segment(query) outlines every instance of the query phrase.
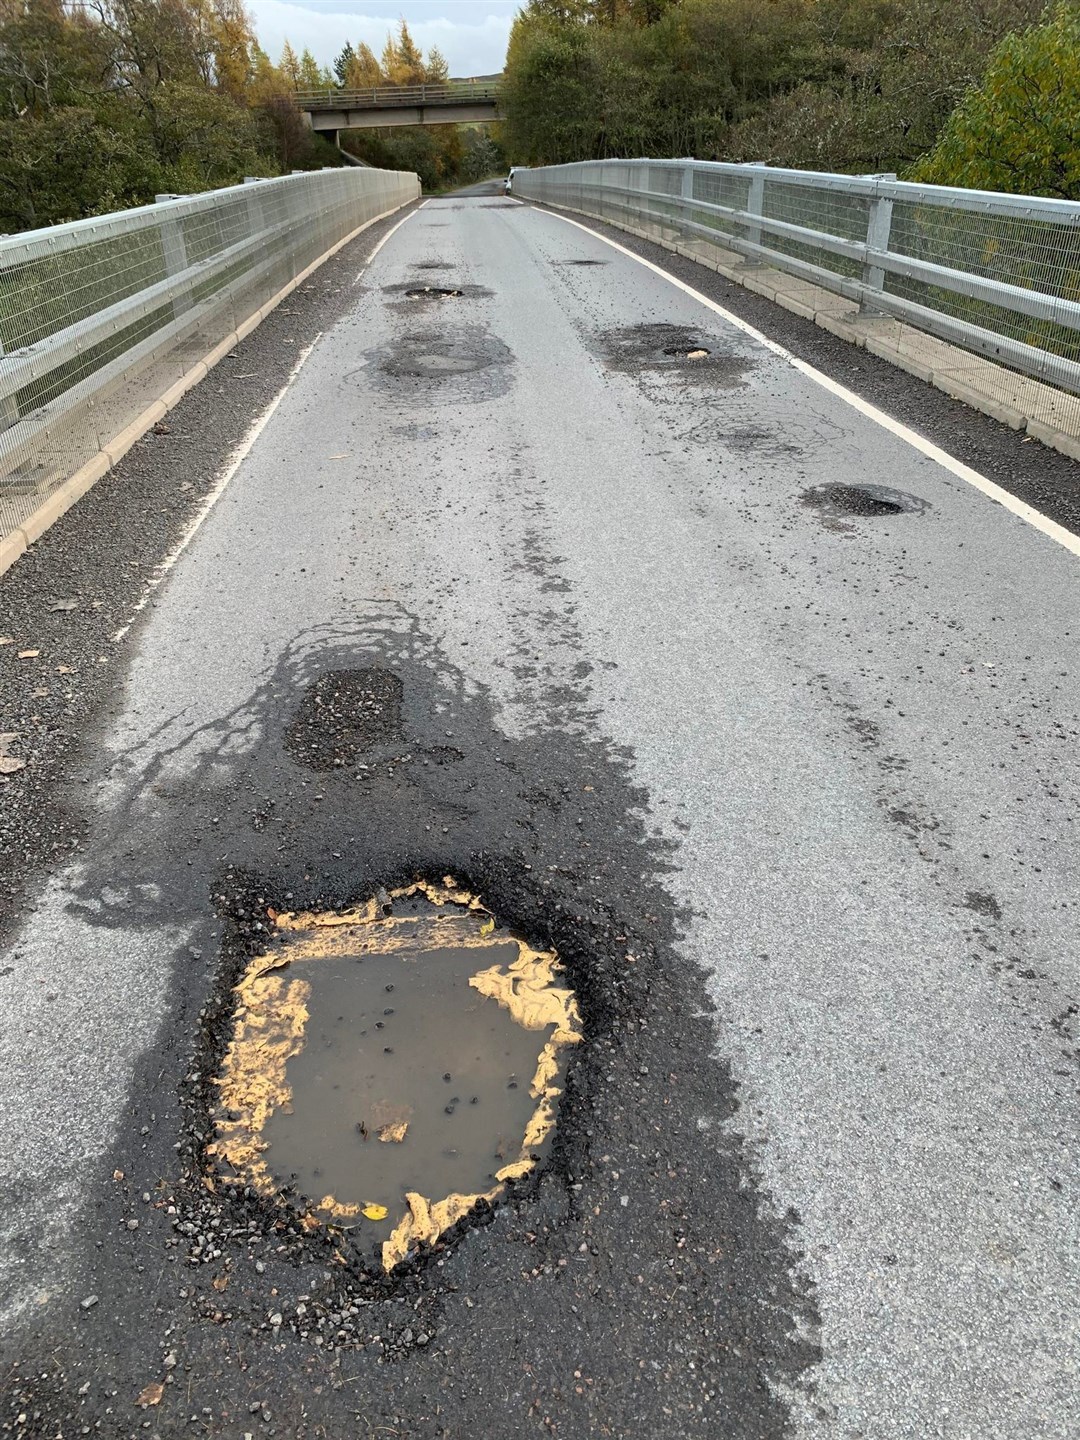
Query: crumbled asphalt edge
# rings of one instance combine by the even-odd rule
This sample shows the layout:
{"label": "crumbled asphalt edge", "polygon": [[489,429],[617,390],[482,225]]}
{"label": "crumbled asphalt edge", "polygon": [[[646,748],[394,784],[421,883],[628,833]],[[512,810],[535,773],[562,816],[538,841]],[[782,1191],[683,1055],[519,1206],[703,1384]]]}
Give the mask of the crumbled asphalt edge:
{"label": "crumbled asphalt edge", "polygon": [[[0,648],[0,731],[17,732],[11,755],[26,761],[25,769],[0,778],[0,940],[9,939],[31,879],[39,879],[81,849],[87,837],[83,818],[57,794],[57,782],[70,772],[80,741],[117,693],[138,631],[138,622],[119,645],[111,639],[129,619],[156,567],[169,556],[254,419],[279,391],[302,348],[351,309],[360,293],[352,281],[371,248],[411,206],[362,232],[300,285],[224,360],[0,578],[0,634],[16,641]],[[53,601],[76,599],[72,611],[50,611]],[[40,658],[20,661],[16,656],[23,649],[41,649]],[[73,666],[72,674],[57,675],[60,664]],[[40,686],[49,688],[48,696],[33,695]]]}
{"label": "crumbled asphalt edge", "polygon": [[[630,757],[603,740],[555,727],[516,741],[501,735],[492,699],[450,668],[411,621],[287,656],[251,703],[190,739],[200,755],[155,823],[156,840],[132,855],[121,816],[98,842],[81,894],[91,924],[127,926],[167,915],[199,921],[187,955],[178,959],[168,1021],[137,1075],[121,1139],[91,1182],[96,1201],[67,1295],[27,1323],[6,1373],[3,1434],[224,1435],[334,1436],[384,1425],[411,1440],[471,1435],[654,1436],[777,1440],[788,1432],[785,1395],[818,1359],[813,1292],[800,1274],[795,1216],[773,1216],[733,1122],[738,1102],[729,1067],[712,1056],[716,1033],[700,975],[675,949],[681,918],[660,882],[672,854],[648,833],[647,796],[630,781]],[[573,1057],[549,1164],[493,1213],[486,1208],[391,1280],[365,1272],[335,1234],[307,1234],[281,1206],[205,1185],[214,1075],[228,1039],[232,983],[270,933],[266,907],[339,908],[415,878],[450,875],[474,891],[514,933],[559,952],[581,1004],[586,1040]],[[291,753],[297,712],[320,677],[381,669],[401,678],[404,712],[398,733],[377,730],[365,766],[313,770]],[[323,718],[343,731],[317,746],[305,725],[310,759],[356,744],[343,713],[325,706]],[[229,738],[252,725],[267,738],[249,756],[233,754]],[[165,1387],[148,1428],[135,1399],[149,1382]],[[451,740],[456,761],[431,758]],[[586,690],[565,697],[584,714]],[[149,900],[148,877],[164,889]]]}
{"label": "crumbled asphalt edge", "polygon": [[591,216],[526,202],[551,213],[568,215],[677,277],[819,370],[1075,534],[1080,534],[1080,463],[995,420],[884,359],[837,336],[763,296],[754,293],[705,266]]}

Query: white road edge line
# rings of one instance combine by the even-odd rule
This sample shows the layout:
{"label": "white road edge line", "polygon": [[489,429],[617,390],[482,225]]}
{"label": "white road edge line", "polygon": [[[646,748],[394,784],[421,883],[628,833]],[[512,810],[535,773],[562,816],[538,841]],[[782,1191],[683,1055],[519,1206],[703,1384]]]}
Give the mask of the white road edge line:
{"label": "white road edge line", "polygon": [[667,271],[586,225],[554,210],[546,210],[547,214],[581,230],[660,276],[785,361],[799,372],[1003,507],[1080,558],[1080,536],[1076,535],[953,456],[914,430],[895,419],[808,363],[802,360],[737,316]]}
{"label": "white road edge line", "polygon": [[322,336],[321,330],[306,347],[302,349],[281,388],[255,420],[233,452],[226,466],[204,499],[192,521],[178,543],[149,579],[143,594],[132,610],[130,618],[112,637],[114,644],[121,641],[152,596],[182,555],[220,498],[266,426]]}
{"label": "white road edge line", "polygon": [[427,200],[423,200],[421,204],[404,216],[389,229],[376,243],[365,259],[361,268],[353,278],[351,285],[356,285],[363,277],[371,263],[382,248],[402,225],[427,204]]}

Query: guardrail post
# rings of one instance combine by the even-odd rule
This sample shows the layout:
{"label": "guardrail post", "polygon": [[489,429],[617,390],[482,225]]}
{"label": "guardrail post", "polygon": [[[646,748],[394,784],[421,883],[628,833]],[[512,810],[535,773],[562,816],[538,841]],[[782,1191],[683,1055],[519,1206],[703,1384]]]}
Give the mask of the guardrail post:
{"label": "guardrail post", "polygon": [[[879,186],[875,186],[875,192],[870,202],[866,241],[867,249],[885,253],[889,248],[893,207],[893,198],[878,193]],[[869,259],[863,268],[862,281],[867,290],[880,292],[884,291],[885,271],[881,266],[873,264]],[[865,313],[879,313],[870,295],[864,294],[860,301],[860,312]],[[867,177],[877,181],[896,181],[896,173],[882,173]]]}
{"label": "guardrail post", "polygon": [[[750,166],[761,173],[752,176],[749,183],[746,210],[749,215],[762,215],[764,208],[764,193],[766,174],[766,162],[749,162]],[[761,227],[749,224],[747,228],[746,238],[749,243],[760,246],[762,237]],[[752,254],[746,262],[752,265],[761,265],[765,263],[761,257]]]}
{"label": "guardrail post", "polygon": [[[180,218],[162,218],[160,231],[166,277],[170,277],[181,274],[189,268],[185,239]],[[193,304],[190,289],[184,288],[176,294],[172,302],[174,318],[179,319]],[[157,194],[154,203],[161,203],[185,197],[174,194]]]}
{"label": "guardrail post", "polygon": [[[0,432],[16,424],[20,418],[16,395],[5,395],[0,397]],[[0,361],[2,361],[5,353],[2,336],[0,339]]]}
{"label": "guardrail post", "polygon": [[[683,162],[683,167],[681,175],[680,202],[680,214],[689,221],[693,203],[694,171],[692,161],[688,159]],[[682,234],[684,239],[688,239],[691,233],[683,231]]]}

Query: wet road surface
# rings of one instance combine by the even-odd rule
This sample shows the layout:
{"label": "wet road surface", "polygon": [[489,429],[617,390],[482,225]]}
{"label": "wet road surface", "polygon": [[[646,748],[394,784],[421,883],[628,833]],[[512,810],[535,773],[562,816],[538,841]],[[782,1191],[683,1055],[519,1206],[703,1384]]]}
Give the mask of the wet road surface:
{"label": "wet road surface", "polygon": [[[125,640],[126,682],[100,726],[81,740],[57,805],[86,821],[81,853],[28,896],[0,956],[3,1159],[0,1276],[5,1434],[137,1435],[1064,1437],[1079,1429],[1076,1133],[1078,996],[1076,558],[662,279],[557,217],[493,195],[428,201],[342,289],[341,319],[315,344],[237,472]],[[205,1150],[236,983],[281,910],[345,908],[415,878],[464,883],[517,933],[559,952],[578,995],[586,1038],[572,1059],[550,1164],[392,1283],[363,1272],[333,1236],[306,1232],[281,1206],[206,1184]],[[331,676],[346,700],[322,704]]]}

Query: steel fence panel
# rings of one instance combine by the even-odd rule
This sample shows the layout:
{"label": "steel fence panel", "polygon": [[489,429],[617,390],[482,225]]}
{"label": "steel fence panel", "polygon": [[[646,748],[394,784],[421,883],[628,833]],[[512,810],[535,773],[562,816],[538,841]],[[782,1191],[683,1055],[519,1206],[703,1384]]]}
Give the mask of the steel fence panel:
{"label": "steel fence panel", "polygon": [[0,238],[0,538],[18,528],[73,473],[105,447],[163,393],[334,244],[374,217],[406,204],[420,194],[417,176],[403,172],[346,169],[312,172],[256,182],[37,231]]}
{"label": "steel fence panel", "polygon": [[722,249],[752,264],[768,264],[858,302],[862,311],[892,316],[971,352],[971,368],[984,356],[1068,393],[1048,402],[1055,416],[1080,425],[1080,256],[1080,203],[913,184],[888,176],[850,176],[691,160],[592,162],[515,171],[514,189],[522,197],[580,210],[655,239],[680,242],[696,255]]}

